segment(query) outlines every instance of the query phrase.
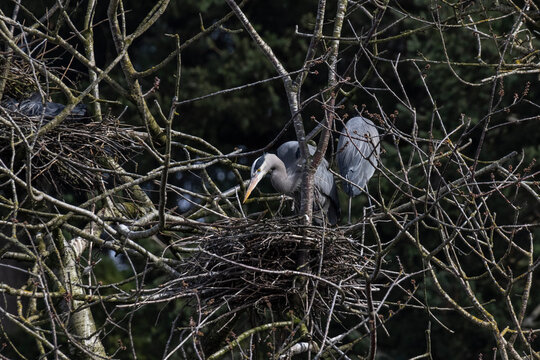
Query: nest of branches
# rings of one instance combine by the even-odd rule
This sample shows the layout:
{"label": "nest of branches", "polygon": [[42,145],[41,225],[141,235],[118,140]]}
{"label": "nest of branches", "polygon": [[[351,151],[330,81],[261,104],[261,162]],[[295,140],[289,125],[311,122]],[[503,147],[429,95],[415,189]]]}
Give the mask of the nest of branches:
{"label": "nest of branches", "polygon": [[[63,122],[52,129],[37,136],[38,131],[53,119],[64,108],[64,104],[52,103],[45,98],[38,101],[31,98],[41,93],[40,89],[49,89],[45,84],[40,84],[41,79],[27,60],[8,52],[0,52],[0,97],[0,158],[8,168],[12,161],[15,173],[30,171],[33,185],[47,192],[63,193],[66,188],[81,191],[96,189],[103,179],[102,169],[108,169],[106,158],[112,158],[121,165],[140,149],[140,143],[129,135],[130,127],[119,123],[118,119],[113,116],[104,116],[101,122],[93,122],[84,104],[78,104]],[[37,57],[42,61],[47,61],[44,53]],[[64,77],[68,69],[57,75]],[[58,70],[51,66],[50,71],[54,72]]]}
{"label": "nest of branches", "polygon": [[26,154],[29,148],[31,152],[30,156],[32,181],[40,187],[54,188],[58,193],[62,193],[62,187],[66,186],[79,190],[88,191],[96,188],[103,178],[102,169],[106,168],[106,157],[113,157],[117,162],[124,163],[141,146],[129,135],[128,128],[124,125],[120,126],[118,120],[111,116],[107,117],[101,122],[92,122],[92,118],[70,116],[54,128],[36,137],[37,131],[50,120],[41,116],[28,116],[17,111],[11,110],[4,106],[0,106],[0,115],[3,119],[3,125],[0,129],[0,152],[5,163],[9,163],[8,159],[14,150],[16,164],[23,165],[26,172],[29,167]]}
{"label": "nest of branches", "polygon": [[366,307],[365,290],[365,279],[374,269],[374,254],[372,250],[359,244],[357,240],[347,235],[339,228],[311,227],[300,225],[300,218],[274,218],[254,221],[247,219],[212,224],[204,234],[182,239],[182,247],[187,243],[198,244],[198,250],[195,255],[188,258],[181,270],[186,279],[197,279],[183,283],[183,290],[196,293],[208,311],[222,305],[224,300],[231,306],[280,309],[290,309],[299,304],[298,297],[307,288],[310,295],[314,295],[313,310],[327,311],[334,301],[363,313]]}

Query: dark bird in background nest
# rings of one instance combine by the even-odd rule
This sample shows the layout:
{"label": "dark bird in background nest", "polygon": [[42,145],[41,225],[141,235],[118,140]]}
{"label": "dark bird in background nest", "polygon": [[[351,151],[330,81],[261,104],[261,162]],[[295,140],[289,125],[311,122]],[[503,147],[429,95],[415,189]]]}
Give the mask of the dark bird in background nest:
{"label": "dark bird in background nest", "polygon": [[[19,102],[14,99],[9,97],[4,101],[2,103],[3,107],[13,112],[17,112],[26,116],[42,116],[46,119],[52,119],[65,109],[65,105],[53,102],[45,101],[39,93],[33,93],[30,97]],[[77,104],[73,109],[70,114],[71,117],[88,117],[88,109],[86,105],[82,104]]]}
{"label": "dark bird in background nest", "polygon": [[[277,150],[276,154],[267,153],[256,159],[251,168],[251,179],[243,202],[245,202],[259,182],[264,178],[266,174],[270,174],[270,180],[275,190],[283,194],[291,195],[295,198],[297,205],[299,202],[300,188],[302,181],[302,161],[299,150],[299,145],[297,141],[290,141],[281,145]],[[316,171],[314,178],[315,193],[314,196],[314,213],[321,211],[330,225],[334,225],[338,222],[340,215],[340,209],[336,186],[334,178],[328,168],[329,164],[324,158]],[[314,154],[316,149],[312,146],[308,144],[310,154]]]}
{"label": "dark bird in background nest", "polygon": [[[358,116],[349,120],[345,126],[339,139],[336,154],[336,159],[340,173],[346,180],[343,184],[343,190],[349,197],[349,201],[348,208],[349,216],[348,220],[351,221],[351,207],[352,197],[358,196],[363,191],[367,192],[367,184],[369,180],[373,175],[376,169],[380,153],[380,137],[377,129],[371,120]],[[371,207],[371,202],[368,193],[368,199]]]}

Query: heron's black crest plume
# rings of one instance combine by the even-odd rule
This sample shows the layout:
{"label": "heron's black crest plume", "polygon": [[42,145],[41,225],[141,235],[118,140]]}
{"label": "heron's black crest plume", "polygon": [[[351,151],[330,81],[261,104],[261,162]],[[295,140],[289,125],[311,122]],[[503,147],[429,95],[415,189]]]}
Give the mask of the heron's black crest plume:
{"label": "heron's black crest plume", "polygon": [[262,156],[256,159],[252,166],[251,170],[251,174],[252,174],[263,165],[265,158],[266,154],[263,154]]}

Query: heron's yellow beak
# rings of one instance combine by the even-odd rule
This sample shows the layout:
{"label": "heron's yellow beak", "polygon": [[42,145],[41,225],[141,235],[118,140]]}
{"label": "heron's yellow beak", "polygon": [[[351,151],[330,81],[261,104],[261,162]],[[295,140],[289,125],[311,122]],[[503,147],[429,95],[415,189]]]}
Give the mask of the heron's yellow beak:
{"label": "heron's yellow beak", "polygon": [[266,173],[262,171],[255,173],[252,177],[247,189],[243,202],[244,204],[248,198],[253,190],[264,176],[265,176]]}

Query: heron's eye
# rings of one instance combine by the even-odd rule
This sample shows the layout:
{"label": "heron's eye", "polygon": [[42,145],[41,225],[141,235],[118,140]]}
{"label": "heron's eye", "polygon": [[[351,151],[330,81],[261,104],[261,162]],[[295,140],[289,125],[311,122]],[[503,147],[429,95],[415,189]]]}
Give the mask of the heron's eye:
{"label": "heron's eye", "polygon": [[262,170],[260,168],[256,170],[256,172],[260,172]]}

